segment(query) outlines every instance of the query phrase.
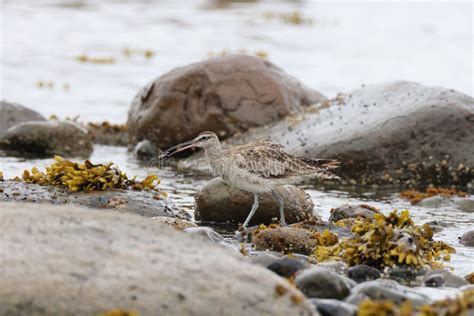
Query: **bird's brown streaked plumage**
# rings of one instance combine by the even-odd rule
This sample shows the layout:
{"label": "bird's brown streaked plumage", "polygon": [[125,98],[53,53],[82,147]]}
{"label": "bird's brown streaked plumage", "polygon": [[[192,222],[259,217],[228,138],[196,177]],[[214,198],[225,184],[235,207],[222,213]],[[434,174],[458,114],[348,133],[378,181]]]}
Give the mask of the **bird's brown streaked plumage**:
{"label": "bird's brown streaked plumage", "polygon": [[297,183],[308,178],[338,179],[338,176],[329,171],[338,167],[338,161],[330,159],[318,159],[297,157],[286,152],[282,145],[266,140],[260,140],[223,150],[216,134],[212,132],[203,132],[193,140],[175,146],[162,153],[162,158],[166,158],[175,153],[193,147],[204,148],[210,164],[213,171],[225,181],[228,185],[254,194],[254,203],[250,212],[242,227],[247,226],[258,207],[258,194],[270,191],[280,206],[280,224],[286,225],[282,198],[274,189],[280,185]]}

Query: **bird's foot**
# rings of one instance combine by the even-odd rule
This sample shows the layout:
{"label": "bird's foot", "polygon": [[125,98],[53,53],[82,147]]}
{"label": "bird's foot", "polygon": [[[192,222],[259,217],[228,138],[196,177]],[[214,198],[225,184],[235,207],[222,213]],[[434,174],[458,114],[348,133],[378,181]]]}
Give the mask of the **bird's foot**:
{"label": "bird's foot", "polygon": [[288,226],[288,225],[284,219],[280,220],[280,226]]}

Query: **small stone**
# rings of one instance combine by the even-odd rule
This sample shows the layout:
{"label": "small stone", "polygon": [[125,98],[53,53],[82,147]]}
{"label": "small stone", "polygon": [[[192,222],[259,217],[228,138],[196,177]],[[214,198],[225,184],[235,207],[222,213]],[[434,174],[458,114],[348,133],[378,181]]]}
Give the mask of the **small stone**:
{"label": "small stone", "polygon": [[291,277],[301,270],[307,269],[311,265],[302,263],[300,260],[292,259],[287,257],[283,257],[276,260],[269,265],[268,269],[281,276],[287,278]]}
{"label": "small stone", "polygon": [[461,277],[456,275],[447,269],[436,269],[438,270],[433,270],[427,273],[423,281],[424,284],[434,276],[437,278],[442,277],[443,279],[443,287],[459,288],[462,286],[469,284],[466,280]]}
{"label": "small stone", "polygon": [[442,274],[433,274],[425,278],[424,283],[425,286],[428,287],[435,287],[435,288],[443,286],[445,282],[444,277]]}
{"label": "small stone", "polygon": [[313,298],[309,301],[316,307],[318,312],[323,316],[354,316],[357,311],[357,307],[355,306],[336,299],[317,299]]}
{"label": "small stone", "polygon": [[431,299],[427,296],[414,290],[409,287],[402,285],[393,280],[383,279],[374,280],[361,283],[352,289],[350,296],[345,299],[345,302],[354,305],[359,305],[362,300],[369,298],[373,300],[387,300],[392,301],[397,305],[401,304],[407,300],[412,302],[413,306],[417,306],[430,303]]}
{"label": "small stone", "polygon": [[302,291],[308,298],[316,298],[343,299],[349,295],[353,284],[351,280],[344,276],[336,273],[330,270],[319,267],[313,267],[302,272],[295,278],[296,287]]}
{"label": "small stone", "polygon": [[282,257],[281,253],[277,252],[269,251],[253,251],[248,258],[251,262],[255,264],[266,268],[276,260]]}
{"label": "small stone", "polygon": [[364,264],[360,264],[352,267],[348,269],[347,274],[349,278],[359,283],[365,282],[371,280],[377,279],[381,277],[381,274],[379,270],[370,266]]}
{"label": "small stone", "polygon": [[204,237],[209,240],[220,243],[225,241],[224,237],[209,227],[188,227],[190,228],[185,228],[184,231],[190,234],[194,235],[198,235]]}
{"label": "small stone", "polygon": [[460,243],[468,247],[474,247],[474,230],[471,230],[463,234],[460,238]]}
{"label": "small stone", "polygon": [[153,143],[148,140],[141,140],[135,147],[133,151],[134,154],[137,158],[142,159],[148,159],[159,156],[158,155],[158,150]]}
{"label": "small stone", "polygon": [[474,272],[472,272],[464,276],[464,278],[468,283],[473,284],[474,284]]}
{"label": "small stone", "polygon": [[387,275],[392,279],[402,284],[409,285],[416,283],[418,278],[426,274],[429,271],[423,267],[418,267],[420,268],[410,266],[402,265],[398,265],[386,269]]}

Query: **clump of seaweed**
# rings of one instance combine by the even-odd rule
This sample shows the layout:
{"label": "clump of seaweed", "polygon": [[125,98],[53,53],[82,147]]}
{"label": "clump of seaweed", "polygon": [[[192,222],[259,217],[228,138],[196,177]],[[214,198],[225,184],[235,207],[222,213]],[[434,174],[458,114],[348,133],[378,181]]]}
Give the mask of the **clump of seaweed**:
{"label": "clump of seaweed", "polygon": [[408,190],[404,191],[399,194],[402,198],[409,200],[413,204],[415,204],[426,198],[434,196],[439,195],[446,197],[450,197],[457,196],[462,197],[466,196],[466,193],[455,189],[451,189],[441,188],[431,186],[426,189],[425,193],[415,190]]}
{"label": "clump of seaweed", "polygon": [[76,60],[81,63],[85,63],[102,64],[112,64],[116,63],[116,58],[114,57],[106,57],[90,56],[86,54],[82,54],[80,55],[75,57]]}
{"label": "clump of seaweed", "polygon": [[163,194],[157,187],[160,181],[157,175],[149,175],[142,181],[137,181],[135,177],[131,179],[111,162],[104,164],[92,164],[88,159],[83,163],[76,163],[63,158],[59,156],[54,157],[55,162],[51,165],[47,167],[45,172],[41,172],[35,167],[30,170],[23,170],[22,180],[28,183],[33,183],[41,185],[51,185],[65,188],[72,192],[83,191],[102,191],[110,189],[126,189],[130,188],[136,190],[153,190]]}
{"label": "clump of seaweed", "polygon": [[282,22],[290,24],[298,25],[302,25],[305,24],[310,25],[314,22],[312,18],[306,17],[299,11],[292,11],[294,12],[284,13],[265,12],[263,16],[267,19],[272,20],[276,18]]}
{"label": "clump of seaweed", "polygon": [[366,299],[359,304],[357,315],[360,316],[378,316],[382,315],[389,316],[438,316],[436,315],[448,316],[469,315],[474,309],[474,289],[464,291],[456,297],[438,301],[431,304],[425,304],[420,306],[414,307],[410,301],[408,300],[398,305],[391,301],[387,300],[376,300]]}
{"label": "clump of seaweed", "polygon": [[387,216],[380,214],[375,214],[373,219],[358,218],[345,222],[346,227],[350,225],[353,236],[341,240],[331,246],[316,246],[313,252],[318,261],[333,260],[342,260],[351,266],[359,264],[366,264],[380,269],[397,265],[404,265],[414,267],[429,265],[434,268],[443,266],[438,260],[442,259],[446,261],[450,260],[450,254],[455,252],[454,248],[441,241],[434,241],[432,229],[426,223],[422,226],[415,225],[406,209],[399,213],[395,210]]}

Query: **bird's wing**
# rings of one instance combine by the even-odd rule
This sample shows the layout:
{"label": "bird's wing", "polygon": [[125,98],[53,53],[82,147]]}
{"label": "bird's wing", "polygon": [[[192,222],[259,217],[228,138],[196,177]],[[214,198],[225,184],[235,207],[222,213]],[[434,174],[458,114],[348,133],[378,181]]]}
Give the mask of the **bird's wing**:
{"label": "bird's wing", "polygon": [[337,161],[328,159],[318,159],[302,158],[294,156],[284,151],[284,147],[277,143],[272,142],[268,140],[261,140],[233,148],[235,161],[238,167],[258,176],[267,179],[277,179],[290,178],[307,174],[311,174],[326,178],[338,178],[326,169],[337,168]]}

